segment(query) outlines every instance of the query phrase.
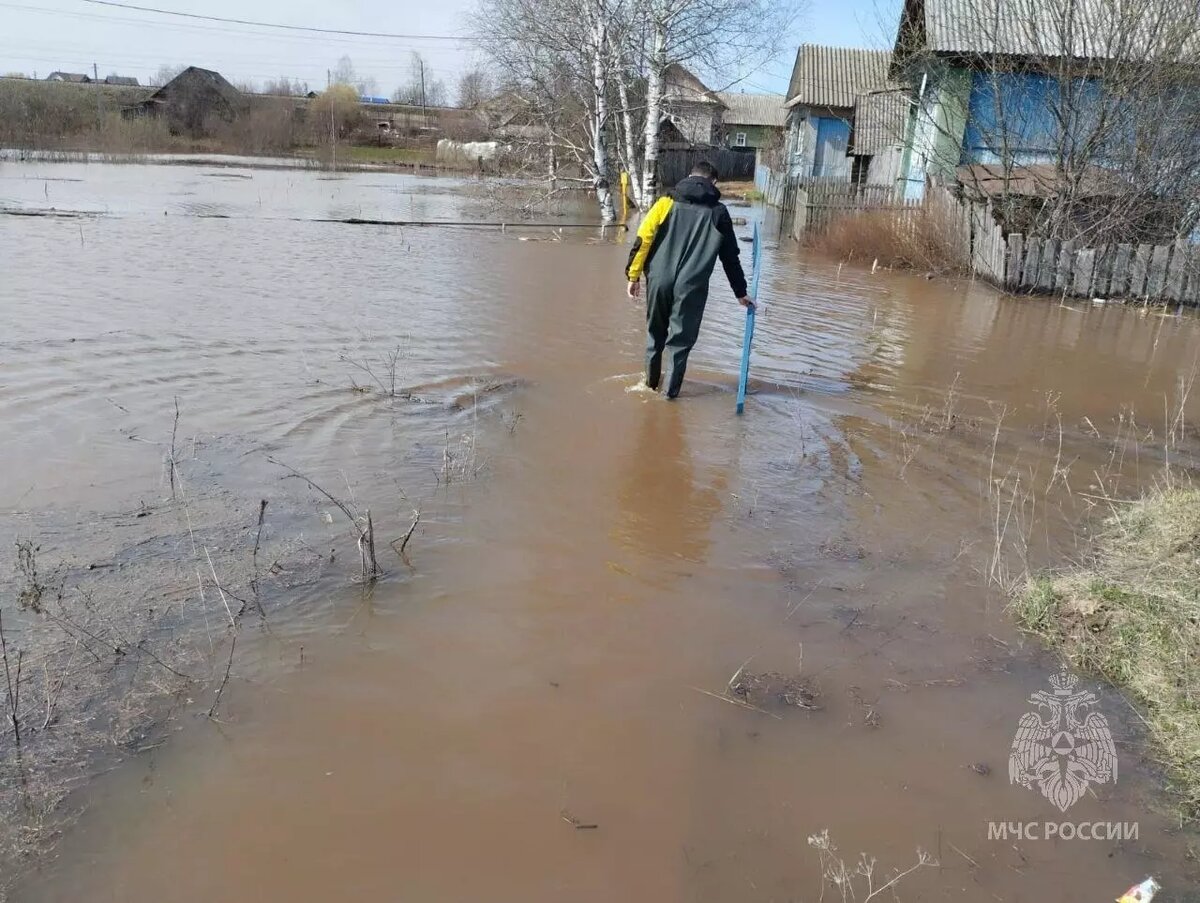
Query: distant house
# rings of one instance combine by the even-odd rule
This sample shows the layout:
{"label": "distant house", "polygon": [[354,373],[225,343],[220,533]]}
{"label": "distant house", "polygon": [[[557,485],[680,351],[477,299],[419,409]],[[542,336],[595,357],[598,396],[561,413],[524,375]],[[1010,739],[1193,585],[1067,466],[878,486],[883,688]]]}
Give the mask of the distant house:
{"label": "distant house", "polygon": [[783,95],[718,92],[717,96],[723,105],[722,117],[725,143],[728,147],[769,148],[781,145],[787,122],[787,110],[784,105],[786,99]]}
{"label": "distant house", "polygon": [[84,84],[92,82],[92,78],[85,74],[56,71],[48,75],[46,81],[54,81]]}
{"label": "distant house", "polygon": [[128,77],[113,75],[109,75],[104,80],[104,85],[117,86],[135,87],[139,86],[139,80],[135,77]]}
{"label": "distant house", "polygon": [[[789,85],[787,104],[788,113],[785,152],[789,173],[807,178],[827,178],[884,183],[894,178],[890,172],[885,174],[882,159],[871,173],[874,152],[855,154],[855,149],[875,149],[881,137],[873,127],[870,139],[852,145],[852,137],[860,102],[871,105],[870,113],[876,122],[882,122],[881,114],[894,110],[877,95],[881,92],[890,93],[889,72],[892,56],[890,52],[865,49],[802,45],[798,50]],[[902,130],[895,140],[899,145],[903,139]]]}
{"label": "distant house", "polygon": [[539,115],[533,102],[518,91],[506,90],[486,100],[470,112],[481,123],[487,134],[493,138],[522,141],[545,141],[550,134],[544,118]]}
{"label": "distant house", "polygon": [[711,146],[719,142],[722,129],[724,105],[720,98],[692,73],[679,64],[670,64],[663,73],[663,99],[664,119],[669,120],[685,142],[693,146]]}
{"label": "distant house", "polygon": [[126,117],[151,116],[165,118],[172,134],[185,134],[194,137],[202,137],[218,122],[232,122],[247,109],[247,102],[241,93],[217,72],[196,67],[188,67],[171,81],[157,90],[147,100],[126,109],[123,113]]}

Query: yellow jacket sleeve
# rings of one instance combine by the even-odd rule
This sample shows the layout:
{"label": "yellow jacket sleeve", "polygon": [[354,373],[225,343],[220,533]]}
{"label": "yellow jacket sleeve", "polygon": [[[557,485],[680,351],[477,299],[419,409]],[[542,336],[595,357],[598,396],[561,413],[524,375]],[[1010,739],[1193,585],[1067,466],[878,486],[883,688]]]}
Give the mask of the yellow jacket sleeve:
{"label": "yellow jacket sleeve", "polygon": [[674,201],[669,197],[661,197],[651,208],[639,227],[626,270],[628,281],[638,281],[642,275],[648,258],[659,230],[664,225]]}

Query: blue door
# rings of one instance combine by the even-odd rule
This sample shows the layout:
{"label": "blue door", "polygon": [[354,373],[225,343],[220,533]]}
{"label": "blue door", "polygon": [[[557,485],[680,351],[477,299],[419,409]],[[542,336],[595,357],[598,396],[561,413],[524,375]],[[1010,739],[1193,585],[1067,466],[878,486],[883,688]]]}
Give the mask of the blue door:
{"label": "blue door", "polygon": [[817,117],[816,143],[812,176],[818,177],[848,177],[850,172],[850,160],[847,154],[850,135],[850,124],[843,119],[828,117]]}

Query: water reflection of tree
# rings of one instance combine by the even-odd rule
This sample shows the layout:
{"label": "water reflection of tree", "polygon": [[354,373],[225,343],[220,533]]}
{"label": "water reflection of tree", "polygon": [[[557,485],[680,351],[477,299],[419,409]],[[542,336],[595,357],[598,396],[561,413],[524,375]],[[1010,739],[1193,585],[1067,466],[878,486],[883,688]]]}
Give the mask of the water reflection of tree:
{"label": "water reflection of tree", "polygon": [[689,420],[683,403],[656,402],[642,406],[636,426],[637,436],[634,450],[621,479],[618,501],[618,520],[612,531],[612,539],[620,547],[648,558],[680,558],[690,561],[703,561],[707,555],[712,521],[721,509],[727,481],[724,470],[714,474],[711,481],[706,481],[689,451],[686,433]]}

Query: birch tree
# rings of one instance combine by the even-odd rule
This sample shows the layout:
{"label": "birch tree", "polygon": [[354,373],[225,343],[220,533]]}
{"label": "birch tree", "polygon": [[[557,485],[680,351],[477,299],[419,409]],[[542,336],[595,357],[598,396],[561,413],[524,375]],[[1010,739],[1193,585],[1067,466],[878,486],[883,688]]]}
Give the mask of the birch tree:
{"label": "birch tree", "polygon": [[[477,21],[481,22],[480,40],[498,68],[507,75],[513,89],[529,97],[531,114],[545,132],[540,150],[551,156],[562,148],[576,161],[595,193],[603,224],[616,220],[610,180],[610,32],[628,0],[585,0],[581,6],[568,0],[483,0]],[[551,191],[558,177],[551,173]]]}
{"label": "birch tree", "polygon": [[582,5],[565,0],[480,0],[478,36],[496,67],[537,111],[551,144],[571,155],[586,172],[606,223],[615,219],[610,176],[613,157],[630,176],[632,201],[644,210],[656,200],[659,134],[664,118],[664,73],[675,62],[718,80],[716,89],[735,82],[792,46],[790,35],[806,0],[583,0]]}
{"label": "birch tree", "polygon": [[715,90],[738,81],[738,75],[755,72],[786,49],[792,49],[791,36],[795,25],[805,8],[804,0],[638,0],[635,14],[642,26],[630,28],[630,34],[643,34],[645,42],[640,51],[644,59],[645,100],[644,151],[641,170],[642,185],[640,202],[645,205],[652,204],[658,194],[657,163],[659,152],[659,132],[664,114],[665,73],[669,64],[680,64],[695,72],[720,80],[713,86]]}

